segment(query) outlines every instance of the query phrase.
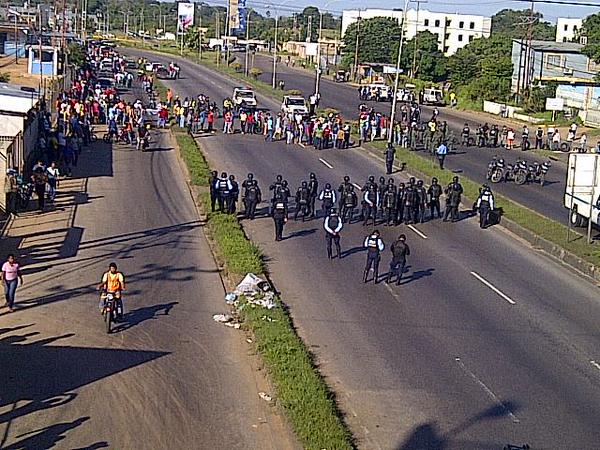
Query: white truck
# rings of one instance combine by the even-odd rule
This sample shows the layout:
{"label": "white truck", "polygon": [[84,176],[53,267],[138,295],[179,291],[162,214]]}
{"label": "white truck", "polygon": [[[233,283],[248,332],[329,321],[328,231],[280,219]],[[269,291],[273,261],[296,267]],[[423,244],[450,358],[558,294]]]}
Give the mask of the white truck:
{"label": "white truck", "polygon": [[437,88],[424,88],[421,94],[421,103],[425,105],[436,105],[441,106],[445,105],[444,99],[442,90]]}
{"label": "white truck", "polygon": [[564,198],[564,205],[570,212],[570,221],[572,226],[579,227],[586,226],[591,217],[592,224],[598,225],[600,214],[600,154],[576,153],[570,153],[568,162],[566,186]]}
{"label": "white truck", "polygon": [[232,99],[233,103],[236,108],[245,107],[257,107],[257,102],[254,91],[248,88],[236,87],[233,92],[233,96]]}
{"label": "white truck", "polygon": [[281,110],[285,115],[292,114],[299,114],[304,115],[308,114],[308,109],[306,106],[306,102],[304,98],[300,96],[284,96],[283,101],[281,106]]}

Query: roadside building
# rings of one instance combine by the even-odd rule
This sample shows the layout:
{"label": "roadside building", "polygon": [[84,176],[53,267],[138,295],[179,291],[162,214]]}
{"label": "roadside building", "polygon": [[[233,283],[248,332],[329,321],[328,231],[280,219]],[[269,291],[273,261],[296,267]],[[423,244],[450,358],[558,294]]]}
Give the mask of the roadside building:
{"label": "roadside building", "polygon": [[[17,167],[21,173],[30,159],[35,157],[35,152],[38,146],[39,126],[38,106],[39,102],[37,90],[1,83],[0,88],[0,172],[2,181],[7,168]],[[0,200],[4,201],[1,195]]]}
{"label": "roadside building", "polygon": [[531,87],[551,83],[558,83],[556,96],[563,99],[565,108],[574,110],[590,126],[600,126],[600,90],[597,86],[596,78],[600,70],[600,66],[581,52],[584,46],[578,43],[570,42],[557,42],[532,40],[529,46],[528,41],[513,40],[512,55],[513,68],[512,81],[512,91],[516,93],[523,92]]}
{"label": "roadside building", "polygon": [[560,18],[560,16],[557,20],[556,31],[556,42],[571,42],[578,37],[578,32],[582,29],[583,19],[579,18]]}
{"label": "roadside building", "polygon": [[[448,57],[477,38],[491,36],[491,18],[487,16],[452,13],[442,13],[419,9],[408,9],[407,16],[406,38],[411,39],[419,32],[428,31],[438,36],[439,49]],[[400,23],[403,15],[402,10],[366,9],[364,10],[344,10],[342,16],[342,36],[351,24],[363,19],[368,19],[378,17],[387,17],[395,19]]]}

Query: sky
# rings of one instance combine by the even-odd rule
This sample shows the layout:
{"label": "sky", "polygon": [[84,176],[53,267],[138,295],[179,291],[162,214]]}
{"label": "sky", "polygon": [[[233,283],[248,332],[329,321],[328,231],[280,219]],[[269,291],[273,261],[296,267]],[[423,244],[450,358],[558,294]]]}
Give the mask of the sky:
{"label": "sky", "polygon": [[[247,0],[247,5],[262,12],[267,9],[266,5],[285,3],[281,11],[281,15],[290,15],[296,11],[300,12],[305,6],[316,6],[325,10],[330,11],[337,15],[344,9],[372,8],[391,9],[397,8],[401,9],[404,5],[404,0],[361,0]],[[529,8],[530,3],[521,1],[493,0],[428,0],[421,3],[421,8],[437,12],[473,14],[490,16],[503,9],[524,9]],[[586,3],[594,6],[585,6],[546,4],[540,3],[536,0],[535,9],[543,13],[545,19],[551,22],[556,22],[557,17],[583,17],[600,12],[600,0],[572,0],[573,3]],[[203,0],[210,4],[226,4],[225,0]],[[416,7],[416,3],[410,3],[410,8]],[[553,1],[568,2],[571,0],[554,0]]]}

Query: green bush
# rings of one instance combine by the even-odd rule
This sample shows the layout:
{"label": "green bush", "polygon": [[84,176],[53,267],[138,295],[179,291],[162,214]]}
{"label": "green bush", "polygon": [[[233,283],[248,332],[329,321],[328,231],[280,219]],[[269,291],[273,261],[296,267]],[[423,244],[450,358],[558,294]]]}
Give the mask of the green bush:
{"label": "green bush", "polygon": [[254,67],[252,68],[251,68],[249,72],[250,76],[256,80],[264,72],[258,68]]}

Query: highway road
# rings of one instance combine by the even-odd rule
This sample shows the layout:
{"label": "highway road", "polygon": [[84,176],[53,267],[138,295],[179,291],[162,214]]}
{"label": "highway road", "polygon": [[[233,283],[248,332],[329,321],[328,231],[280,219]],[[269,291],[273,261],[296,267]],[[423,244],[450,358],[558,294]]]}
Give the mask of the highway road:
{"label": "highway road", "polygon": [[[7,450],[28,449],[263,449],[300,448],[281,417],[256,394],[269,388],[242,333],[213,322],[212,314],[225,312],[224,289],[168,132],[154,135],[150,151],[141,153],[126,145],[111,146],[100,142],[84,150],[73,178],[61,183],[56,207],[44,214],[26,213],[14,222],[3,242],[3,251],[15,248],[24,266],[25,285],[17,292],[17,310],[11,315],[0,309],[0,364],[3,373],[0,388],[0,448]],[[124,321],[108,336],[98,308],[97,284],[110,261],[116,261],[127,280]]]}
{"label": "highway road", "polygon": [[[566,180],[566,164],[554,161],[544,187],[534,184],[519,186],[513,183],[497,184],[492,186],[493,190],[503,194],[516,201],[552,219],[566,224],[568,219],[568,211],[562,206]],[[459,175],[463,174],[476,181],[486,182],[487,163],[496,155],[505,159],[506,163],[514,163],[519,157],[531,161],[543,162],[544,158],[529,152],[522,152],[518,150],[494,149],[459,146],[446,160],[446,167]],[[338,109],[344,117],[354,120],[357,116],[359,101],[357,89],[349,84],[337,83],[322,77],[321,85],[322,107]],[[299,89],[306,98],[315,91],[315,74],[303,69],[289,67],[282,63],[278,63],[277,77],[285,82],[285,89]],[[454,111],[449,108],[440,108],[440,120],[445,120],[455,133],[456,138],[460,140],[460,132],[465,122],[469,122],[473,135],[478,124],[458,111]],[[272,75],[272,59],[264,55],[255,55],[255,66],[263,70],[260,80],[270,83]],[[390,115],[391,103],[364,102],[382,113]],[[428,121],[432,113],[432,108],[423,106],[423,118]],[[531,128],[532,135],[535,128]]]}
{"label": "highway road", "polygon": [[[288,222],[282,243],[274,243],[272,219],[264,217],[244,224],[248,233],[265,250],[271,275],[288,304],[299,332],[316,356],[319,366],[333,388],[362,449],[497,449],[506,444],[527,444],[536,449],[596,449],[600,440],[600,341],[597,324],[600,317],[597,288],[501,229],[480,230],[474,219],[465,218],[456,225],[434,221],[413,227],[379,228],[387,247],[399,233],[406,233],[411,247],[410,268],[401,286],[360,283],[365,259],[362,242],[369,229],[353,223],[342,231],[343,259],[327,261],[321,219],[305,223]],[[253,171],[266,193],[268,184],[281,172],[294,188],[314,170],[323,185],[327,180],[336,186],[347,173],[355,183],[362,184],[369,174],[381,175],[381,164],[355,150],[319,152],[281,143],[265,143],[261,136],[223,135],[219,133],[198,138],[214,168],[234,173],[241,179]],[[181,59],[182,79],[165,83],[184,97],[204,92],[217,99],[229,95],[236,82]],[[145,55],[160,62],[167,59],[137,50],[127,50],[132,56]],[[390,255],[386,249],[381,263],[384,274]],[[276,104],[259,96],[259,102],[274,109]]]}

